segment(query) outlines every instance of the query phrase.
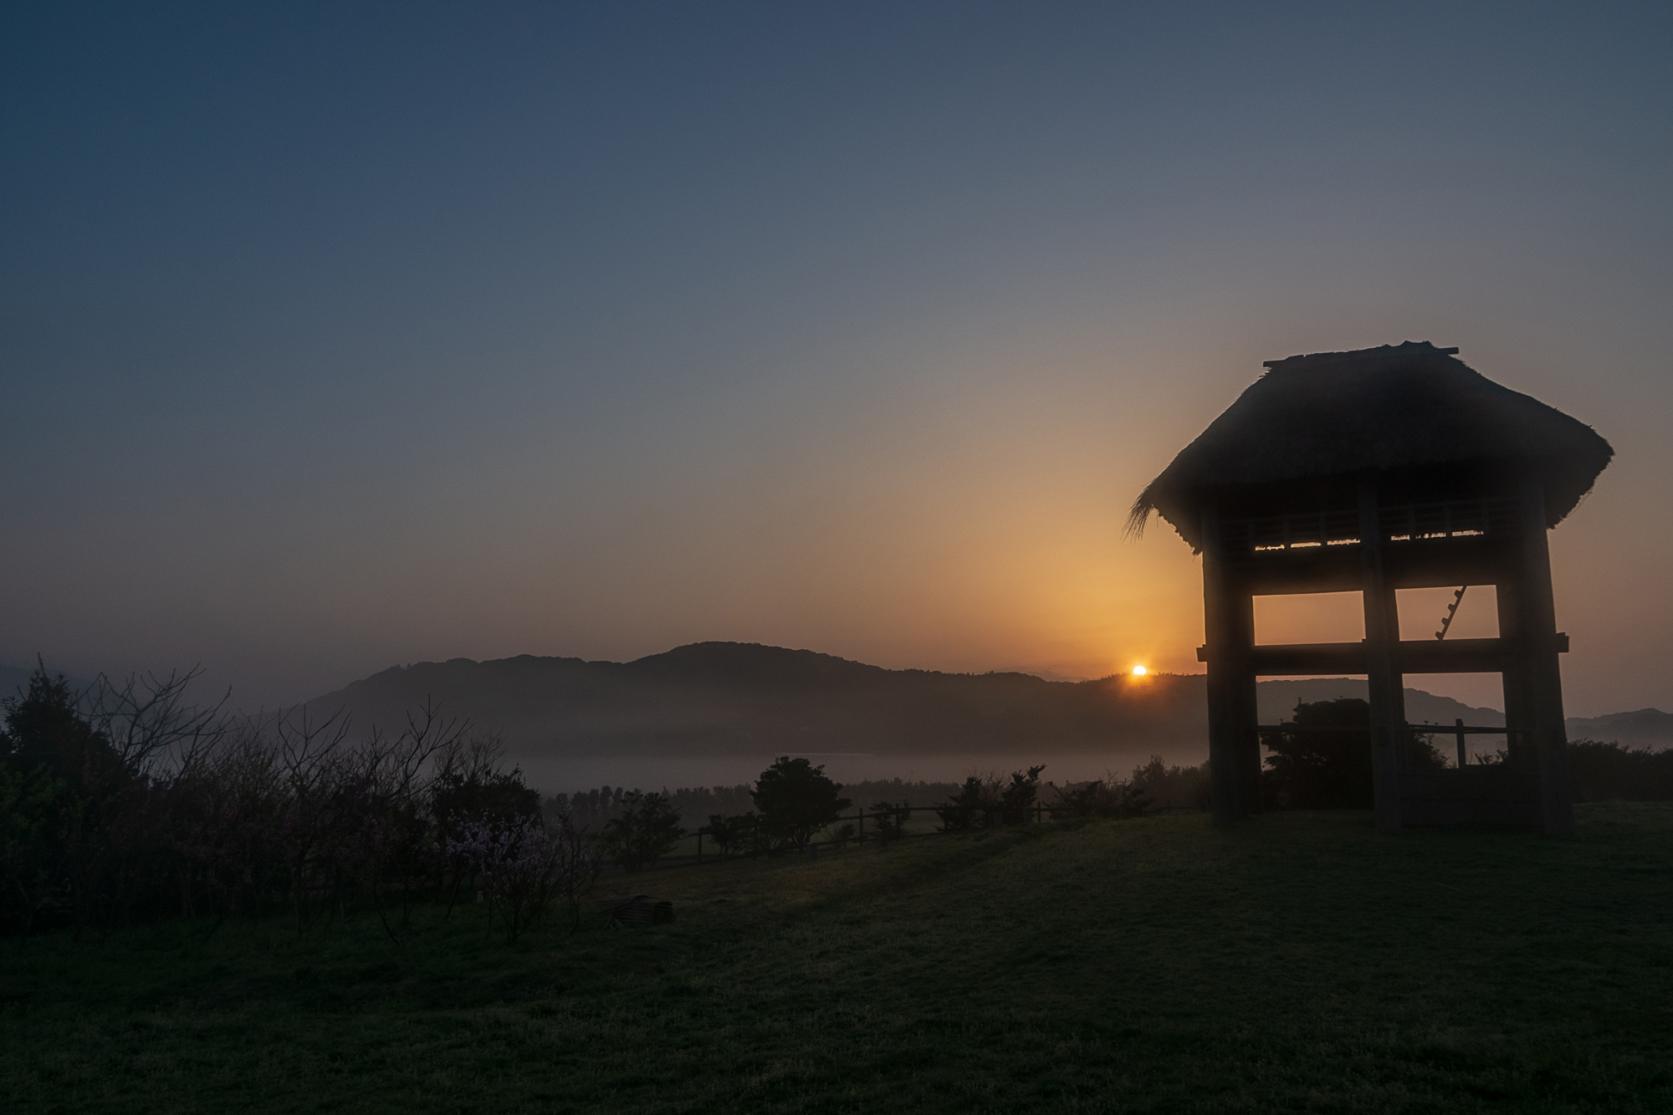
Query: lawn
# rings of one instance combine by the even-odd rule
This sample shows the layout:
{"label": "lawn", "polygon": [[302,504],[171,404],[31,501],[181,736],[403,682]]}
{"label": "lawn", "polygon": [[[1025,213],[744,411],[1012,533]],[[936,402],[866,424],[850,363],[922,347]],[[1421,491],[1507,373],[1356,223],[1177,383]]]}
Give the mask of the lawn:
{"label": "lawn", "polygon": [[1364,814],[1277,814],[1225,835],[1195,815],[916,840],[813,857],[647,872],[628,887],[675,900],[679,920],[666,928],[612,929],[595,916],[576,933],[546,927],[509,946],[488,933],[476,911],[426,911],[405,944],[391,944],[372,916],[298,932],[286,920],[141,928],[81,943],[59,936],[0,942],[0,1107],[7,1111],[532,1110],[682,1111],[1145,1110],[1673,1110],[1673,806],[1582,806],[1576,839],[1449,833],[1378,836]]}

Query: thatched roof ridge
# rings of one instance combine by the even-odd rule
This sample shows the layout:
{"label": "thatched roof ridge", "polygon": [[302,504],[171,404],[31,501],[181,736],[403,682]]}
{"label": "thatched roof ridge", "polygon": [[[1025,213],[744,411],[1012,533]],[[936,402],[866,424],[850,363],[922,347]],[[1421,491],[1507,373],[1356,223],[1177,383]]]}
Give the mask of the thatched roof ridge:
{"label": "thatched roof ridge", "polygon": [[1269,370],[1203,431],[1138,497],[1129,513],[1129,532],[1138,533],[1153,510],[1169,521],[1194,548],[1200,548],[1200,515],[1209,498],[1296,481],[1438,467],[1502,466],[1512,473],[1536,473],[1545,482],[1549,525],[1554,526],[1573,509],[1614,454],[1608,443],[1585,424],[1535,399],[1487,379],[1456,358],[1457,349],[1410,341],[1368,349],[1294,356],[1266,363]]}

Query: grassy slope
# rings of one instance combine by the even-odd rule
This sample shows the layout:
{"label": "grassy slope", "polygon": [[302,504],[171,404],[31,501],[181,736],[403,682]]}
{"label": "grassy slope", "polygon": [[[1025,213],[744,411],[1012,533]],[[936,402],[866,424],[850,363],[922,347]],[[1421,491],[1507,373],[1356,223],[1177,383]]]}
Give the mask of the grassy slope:
{"label": "grassy slope", "polygon": [[651,930],[542,931],[511,947],[490,939],[474,916],[425,923],[404,947],[391,946],[371,918],[298,937],[283,923],[228,925],[204,943],[201,928],[159,927],[78,946],[62,938],[4,942],[0,955],[0,1105],[9,1110],[573,1109],[648,1110],[1170,1109],[1673,1109],[1673,823],[1670,807],[1591,806],[1574,841],[1446,833],[1379,838],[1362,815],[1278,815],[1226,837],[1195,816],[1097,824],[1070,831],[927,839],[800,862],[745,864],[647,874],[640,885],[679,904],[677,925]]}

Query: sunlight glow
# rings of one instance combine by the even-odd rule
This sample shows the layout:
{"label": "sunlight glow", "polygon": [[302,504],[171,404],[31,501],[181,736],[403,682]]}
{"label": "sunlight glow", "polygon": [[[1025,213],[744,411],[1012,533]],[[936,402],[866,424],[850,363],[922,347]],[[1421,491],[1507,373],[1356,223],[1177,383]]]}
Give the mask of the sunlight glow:
{"label": "sunlight glow", "polygon": [[1131,677],[1140,678],[1147,676],[1149,672],[1147,666],[1140,664],[1135,664],[1130,671]]}

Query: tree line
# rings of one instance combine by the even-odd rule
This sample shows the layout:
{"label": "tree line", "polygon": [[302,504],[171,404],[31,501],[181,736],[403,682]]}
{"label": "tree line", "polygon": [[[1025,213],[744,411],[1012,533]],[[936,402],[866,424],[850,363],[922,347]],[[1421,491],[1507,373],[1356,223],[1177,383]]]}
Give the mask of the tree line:
{"label": "tree line", "polygon": [[[142,919],[287,912],[299,927],[355,909],[373,910],[393,938],[406,932],[416,903],[480,904],[509,938],[556,911],[573,921],[606,864],[634,872],[666,859],[681,840],[700,831],[717,856],[801,853],[819,837],[840,843],[862,836],[886,844],[904,835],[910,811],[930,806],[942,833],[1020,825],[1048,812],[1055,819],[1135,816],[1160,809],[1206,809],[1210,783],[1207,766],[1169,766],[1157,757],[1123,777],[1057,786],[1041,782],[1044,766],[950,783],[876,782],[845,788],[804,757],[780,756],[751,785],[665,793],[613,788],[543,798],[504,760],[494,739],[426,705],[410,712],[400,730],[351,735],[346,718],[297,710],[244,718],[187,700],[194,673],[96,682],[82,691],[39,668],[21,695],[6,700],[0,736],[0,932],[62,927],[88,932]],[[1350,699],[1299,706],[1290,725],[1266,735],[1262,793],[1268,808],[1365,808],[1371,800],[1365,702]],[[1581,740],[1569,748],[1579,800],[1673,798],[1673,755]],[[1409,765],[1445,765],[1428,740],[1415,733],[1402,743]],[[846,812],[868,796],[862,819]]]}
{"label": "tree line", "polygon": [[102,677],[82,692],[40,668],[20,696],[7,699],[0,739],[0,931],[66,926],[80,932],[161,916],[214,917],[284,910],[301,925],[357,907],[375,910],[392,937],[405,931],[416,900],[482,901],[490,919],[513,937],[558,905],[574,913],[598,872],[600,852],[564,817],[544,817],[539,795],[501,761],[495,741],[427,706],[411,712],[402,730],[351,736],[344,716],[315,717],[305,709],[253,717],[226,716],[221,705],[193,706],[186,697],[195,673],[138,677],[119,684]]}

